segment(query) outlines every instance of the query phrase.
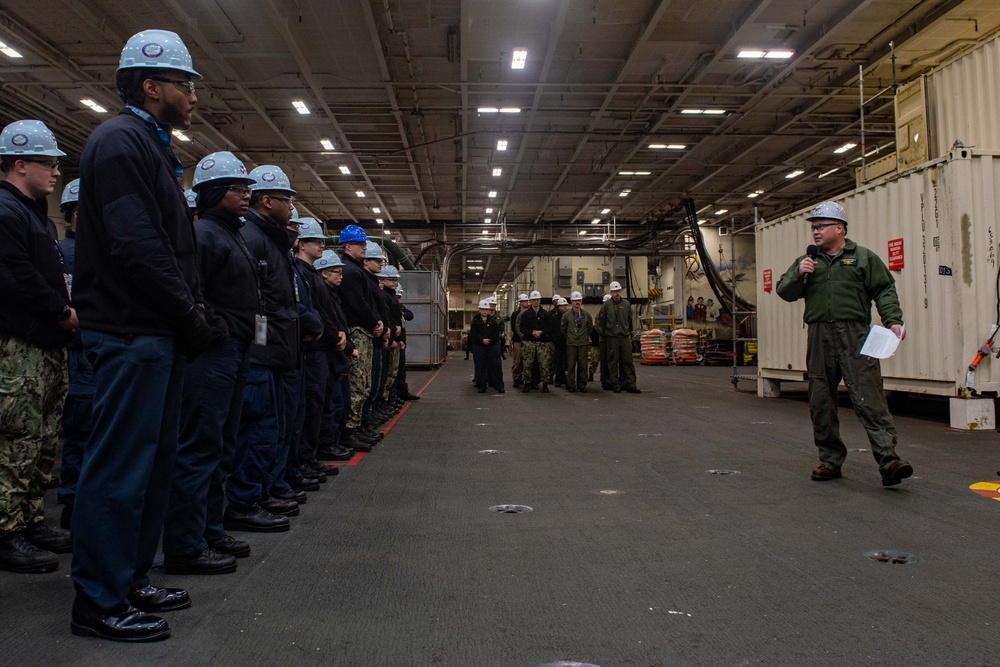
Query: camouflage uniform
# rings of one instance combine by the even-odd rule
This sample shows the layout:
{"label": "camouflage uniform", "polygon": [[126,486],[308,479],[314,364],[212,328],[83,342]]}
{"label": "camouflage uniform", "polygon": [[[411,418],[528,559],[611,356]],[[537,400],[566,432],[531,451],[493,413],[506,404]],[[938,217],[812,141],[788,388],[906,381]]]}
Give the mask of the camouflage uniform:
{"label": "camouflage uniform", "polygon": [[43,502],[50,478],[57,449],[59,420],[67,389],[66,366],[66,352],[64,348],[44,349],[13,337],[1,336],[0,341],[0,534],[22,530],[29,524],[42,521],[44,517]]}
{"label": "camouflage uniform", "polygon": [[539,377],[543,379],[551,377],[553,370],[553,359],[554,345],[550,342],[529,341],[525,340],[522,344],[522,352],[523,374],[531,373],[537,358],[538,363]]}
{"label": "camouflage uniform", "polygon": [[358,352],[359,357],[352,362],[350,372],[351,405],[350,414],[346,428],[355,429],[361,425],[363,407],[371,391],[371,383],[373,356],[373,340],[370,334],[361,327],[351,327],[349,332],[351,343]]}
{"label": "camouflage uniform", "polygon": [[389,359],[389,366],[388,373],[383,392],[382,399],[387,402],[390,398],[390,393],[399,371],[400,358],[401,350],[397,347],[390,350]]}
{"label": "camouflage uniform", "polygon": [[589,375],[593,377],[600,364],[601,359],[600,348],[592,345],[589,349]]}

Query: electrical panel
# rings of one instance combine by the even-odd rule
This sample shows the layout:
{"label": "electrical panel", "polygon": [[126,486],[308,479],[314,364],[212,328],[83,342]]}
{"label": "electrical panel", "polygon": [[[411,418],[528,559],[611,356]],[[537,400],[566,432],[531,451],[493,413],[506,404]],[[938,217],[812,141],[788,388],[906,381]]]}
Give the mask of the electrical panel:
{"label": "electrical panel", "polygon": [[604,271],[602,271],[602,284],[605,285],[609,285],[611,281],[611,276],[610,272]]}
{"label": "electrical panel", "polygon": [[573,270],[571,260],[565,259],[556,259],[556,273],[557,287],[562,289],[571,288],[572,286],[572,278]]}
{"label": "electrical panel", "polygon": [[624,283],[626,277],[626,263],[629,259],[626,257],[614,257],[612,267],[614,275],[614,279]]}
{"label": "electrical panel", "polygon": [[585,272],[583,271],[577,271],[576,274],[576,283],[579,285],[583,285],[585,281]]}
{"label": "electrical panel", "polygon": [[605,292],[604,285],[600,284],[594,284],[594,297],[600,298],[604,296]]}
{"label": "electrical panel", "polygon": [[586,284],[585,289],[584,296],[589,298],[595,296],[595,291],[596,285],[592,284]]}

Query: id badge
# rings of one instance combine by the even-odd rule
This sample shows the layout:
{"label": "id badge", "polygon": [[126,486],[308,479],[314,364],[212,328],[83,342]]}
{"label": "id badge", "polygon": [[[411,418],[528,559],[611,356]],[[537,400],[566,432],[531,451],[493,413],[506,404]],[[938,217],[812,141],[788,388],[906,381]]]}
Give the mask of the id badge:
{"label": "id badge", "polygon": [[255,316],[255,344],[265,346],[267,343],[268,334],[267,329],[267,316],[259,314]]}

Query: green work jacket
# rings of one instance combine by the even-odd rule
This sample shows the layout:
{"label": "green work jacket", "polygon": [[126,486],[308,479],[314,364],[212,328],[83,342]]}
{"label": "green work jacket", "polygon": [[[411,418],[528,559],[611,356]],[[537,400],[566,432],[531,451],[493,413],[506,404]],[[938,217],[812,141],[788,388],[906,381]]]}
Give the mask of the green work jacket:
{"label": "green work jacket", "polygon": [[612,298],[603,304],[597,317],[597,331],[604,337],[631,337],[631,315],[629,302],[623,298],[617,302]]}
{"label": "green work jacket", "polygon": [[589,346],[591,333],[594,325],[593,318],[590,313],[585,310],[581,312],[581,317],[578,322],[572,308],[562,315],[560,322],[560,326],[561,332],[565,339],[567,346]]}

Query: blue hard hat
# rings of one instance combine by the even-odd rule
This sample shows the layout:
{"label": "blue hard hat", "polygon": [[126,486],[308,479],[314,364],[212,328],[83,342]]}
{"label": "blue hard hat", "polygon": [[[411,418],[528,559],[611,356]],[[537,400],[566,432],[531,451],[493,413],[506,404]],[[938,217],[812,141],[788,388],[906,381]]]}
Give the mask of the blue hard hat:
{"label": "blue hard hat", "polygon": [[60,206],[60,210],[65,210],[65,208],[68,204],[77,203],[79,199],[80,185],[80,179],[74,179],[66,185],[63,191]]}
{"label": "blue hard hat", "polygon": [[157,29],[151,29],[137,33],[128,40],[122,51],[118,70],[146,68],[172,70],[187,73],[195,79],[202,79],[201,75],[193,69],[192,57],[182,39],[174,32]]}
{"label": "blue hard hat", "polygon": [[320,259],[319,259],[313,264],[313,268],[318,271],[321,271],[325,269],[330,269],[343,266],[344,264],[340,257],[332,250],[329,249],[324,251]]}
{"label": "blue hard hat", "polygon": [[189,189],[185,190],[184,194],[187,204],[189,208],[197,208],[197,193],[193,189]]}
{"label": "blue hard hat", "polygon": [[195,171],[192,189],[196,190],[208,183],[224,179],[251,184],[255,181],[248,174],[245,165],[232,153],[228,151],[221,151],[212,153],[203,158],[198,164]]}
{"label": "blue hard hat", "polygon": [[248,176],[257,182],[250,186],[252,191],[284,191],[289,193],[294,196],[296,192],[291,186],[289,177],[285,173],[280,167],[273,165],[261,165],[252,170]]}
{"label": "blue hard hat", "polygon": [[320,223],[312,217],[303,217],[298,220],[299,226],[299,233],[298,237],[300,240],[309,239],[317,239],[326,240],[327,238]]}
{"label": "blue hard hat", "polygon": [[40,120],[20,120],[9,124],[0,133],[0,155],[60,157],[67,155],[58,148],[54,133]]}
{"label": "blue hard hat", "polygon": [[375,242],[367,239],[366,246],[365,259],[373,259],[384,260],[385,256],[382,246]]}
{"label": "blue hard hat", "polygon": [[342,244],[350,242],[366,242],[368,238],[364,230],[358,225],[351,224],[344,227],[339,236],[338,242]]}

